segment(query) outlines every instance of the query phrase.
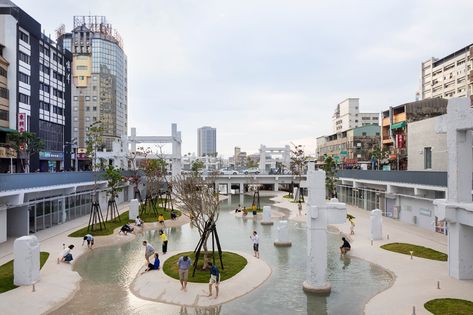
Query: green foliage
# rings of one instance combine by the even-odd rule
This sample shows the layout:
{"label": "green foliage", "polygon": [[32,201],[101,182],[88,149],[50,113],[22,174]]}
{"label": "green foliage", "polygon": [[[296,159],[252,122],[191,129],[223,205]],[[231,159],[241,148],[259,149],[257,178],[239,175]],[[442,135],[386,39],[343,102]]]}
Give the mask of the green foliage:
{"label": "green foliage", "polygon": [[[120,214],[120,222],[116,221],[106,221],[106,229],[94,231],[93,234],[95,236],[102,236],[111,235],[116,228],[121,227],[124,223],[129,222],[134,222],[134,220],[129,220],[129,212],[127,211]],[[68,237],[82,237],[87,234],[90,233],[87,226],[80,229],[68,235]],[[151,213],[147,214],[139,217],[145,222],[157,222],[157,217]],[[160,208],[158,208],[158,212],[164,216],[165,220],[169,220],[171,211],[167,209]],[[178,210],[174,210],[178,218],[182,213]]]}
{"label": "green foliage", "polygon": [[123,189],[120,185],[124,182],[124,178],[121,174],[120,170],[112,165],[110,165],[105,169],[105,174],[104,172],[103,176],[107,181],[108,182],[108,186],[111,190],[110,193],[113,199],[117,193],[123,190]]}
{"label": "green foliage", "polygon": [[205,167],[205,166],[204,162],[200,160],[197,160],[192,163],[191,169],[194,174],[199,174],[197,173]]}
{"label": "green foliage", "polygon": [[[32,155],[39,152],[44,148],[44,144],[42,140],[34,133],[28,132],[21,132],[15,131],[8,134],[8,140],[11,146],[17,153],[17,158],[21,159],[22,167],[24,172],[29,172],[29,162]],[[24,158],[25,164],[23,161]]]}
{"label": "green foliage", "polygon": [[[226,280],[238,274],[247,264],[247,259],[235,253],[227,252],[223,252],[222,257],[224,267],[223,271],[221,268],[218,253],[219,252],[215,252],[215,263],[220,272],[220,281]],[[193,252],[183,252],[169,258],[164,262],[163,271],[169,276],[175,279],[179,279],[177,262],[180,256],[186,255],[190,257],[194,263],[195,259],[195,256]],[[209,283],[210,274],[208,270],[202,270],[204,255],[201,253],[196,271],[194,277],[192,277],[193,267],[190,268],[188,281],[198,283]],[[211,251],[209,254],[211,258]]]}
{"label": "green foliage", "polygon": [[331,157],[333,156],[326,156],[324,161],[324,165],[323,168],[326,173],[326,178],[325,182],[326,186],[326,190],[328,198],[332,198],[335,196],[336,188],[336,183],[337,179],[336,176],[336,165],[335,160]]}
{"label": "green foliage", "polygon": [[[0,266],[0,293],[4,293],[5,292],[16,288],[17,286],[14,285],[13,282],[14,281],[13,270],[14,261],[12,260]],[[49,256],[49,252],[40,252],[40,268],[42,268]]]}
{"label": "green foliage", "polygon": [[87,156],[91,159],[94,171],[101,166],[100,164],[96,164],[97,151],[104,147],[103,138],[103,134],[104,130],[102,126],[100,121],[92,123],[89,127],[86,138],[86,142]]}
{"label": "green foliage", "polygon": [[473,314],[473,302],[467,300],[448,298],[441,298],[437,299],[431,300],[424,304],[425,309],[426,309],[430,312],[435,315],[469,315]]}
{"label": "green foliage", "polygon": [[290,168],[293,174],[298,176],[299,178],[304,174],[305,168],[308,162],[308,158],[305,154],[304,147],[301,145],[297,145],[293,144],[293,149],[291,149],[291,157]]}
{"label": "green foliage", "polygon": [[448,261],[448,255],[444,253],[425,247],[412,244],[404,243],[390,243],[381,246],[383,249],[403,254],[410,255],[410,251],[413,251],[413,256],[428,259],[442,261]]}
{"label": "green foliage", "polygon": [[370,153],[373,159],[374,158],[377,162],[377,169],[379,170],[383,162],[383,160],[385,160],[388,158],[389,152],[386,148],[382,148],[381,146],[377,146],[373,148]]}
{"label": "green foliage", "polygon": [[258,163],[253,159],[251,157],[247,157],[246,163],[246,167],[249,168],[254,168],[258,167]]}
{"label": "green foliage", "polygon": [[[108,221],[106,221],[106,228],[101,230],[97,230],[93,232],[92,232],[94,236],[98,236],[111,235],[115,229],[123,225],[125,221],[126,222],[129,222],[128,215],[128,210],[120,215],[120,220]],[[82,237],[87,234],[89,233],[88,226],[85,226],[85,227],[78,230],[68,235],[68,237]]]}

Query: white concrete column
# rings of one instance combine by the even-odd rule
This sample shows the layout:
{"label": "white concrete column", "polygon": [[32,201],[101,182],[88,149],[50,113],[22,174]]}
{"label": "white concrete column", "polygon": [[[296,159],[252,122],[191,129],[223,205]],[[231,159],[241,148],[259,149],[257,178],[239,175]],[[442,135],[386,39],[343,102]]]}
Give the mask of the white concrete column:
{"label": "white concrete column", "polygon": [[14,284],[19,286],[22,285],[30,285],[39,280],[40,274],[40,245],[36,236],[32,235],[28,236],[24,236],[16,239],[14,243]]}
{"label": "white concrete column", "polygon": [[0,243],[2,243],[6,241],[7,239],[7,209],[6,205],[2,205],[1,207],[0,205]]}
{"label": "white concrete column", "polygon": [[273,225],[273,223],[271,219],[271,206],[263,206],[263,218],[261,222],[262,225]]}
{"label": "white concrete column", "polygon": [[376,209],[371,211],[370,216],[370,227],[369,225],[370,231],[370,239],[373,240],[382,240],[382,213],[380,209]]}
{"label": "white concrete column", "polygon": [[326,274],[327,260],[327,223],[326,212],[322,209],[325,199],[325,172],[320,170],[316,171],[309,165],[309,170],[307,174],[308,196],[307,234],[307,255],[306,280],[303,284],[304,291],[318,293],[329,293],[331,289],[331,285],[327,280]]}
{"label": "white concrete column", "polygon": [[277,182],[275,182],[274,187],[274,191],[277,192],[279,191],[279,183]]}
{"label": "white concrete column", "polygon": [[286,220],[282,220],[278,222],[277,231],[277,238],[275,242],[274,243],[275,246],[280,247],[288,247],[292,245],[291,241],[289,240],[288,221]]}
{"label": "white concrete column", "polygon": [[244,183],[240,183],[239,185],[240,187],[239,191],[240,189],[240,194],[243,194],[244,192]]}

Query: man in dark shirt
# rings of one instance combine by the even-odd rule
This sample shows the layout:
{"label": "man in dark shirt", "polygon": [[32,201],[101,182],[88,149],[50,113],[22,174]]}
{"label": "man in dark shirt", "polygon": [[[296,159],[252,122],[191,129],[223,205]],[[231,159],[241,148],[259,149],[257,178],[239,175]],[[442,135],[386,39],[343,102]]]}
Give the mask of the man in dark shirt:
{"label": "man in dark shirt", "polygon": [[219,290],[219,284],[220,280],[219,275],[219,271],[217,267],[210,262],[209,261],[210,272],[209,291],[209,297],[213,296],[212,295],[212,285],[215,284],[216,293],[215,300],[218,296]]}
{"label": "man in dark shirt", "polygon": [[346,241],[345,237],[342,237],[343,244],[342,245],[340,248],[341,255],[345,255],[347,252],[351,250],[351,246],[347,240]]}

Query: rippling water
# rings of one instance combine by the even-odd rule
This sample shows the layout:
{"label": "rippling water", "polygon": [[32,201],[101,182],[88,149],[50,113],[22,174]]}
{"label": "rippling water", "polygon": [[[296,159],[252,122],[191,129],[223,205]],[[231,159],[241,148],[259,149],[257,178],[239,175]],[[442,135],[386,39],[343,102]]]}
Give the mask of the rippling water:
{"label": "rippling water", "polygon": [[[235,218],[231,211],[240,203],[239,196],[232,196],[231,201],[222,201],[222,211],[218,224],[220,240],[224,249],[245,251],[252,254],[252,246],[249,236],[253,230],[257,230],[260,237],[260,256],[272,267],[272,275],[262,286],[247,295],[218,307],[206,309],[187,308],[141,300],[130,293],[128,289],[138,270],[143,264],[143,253],[142,240],[147,238],[157,249],[160,245],[157,231],[148,231],[127,244],[98,249],[79,258],[74,267],[83,278],[80,288],[71,301],[51,314],[204,314],[208,315],[227,314],[340,314],[362,314],[364,305],[374,295],[390,286],[392,278],[386,271],[363,260],[349,257],[341,259],[338,252],[339,242],[338,234],[328,233],[329,258],[328,263],[328,276],[332,286],[332,291],[329,297],[322,297],[305,294],[302,289],[305,273],[306,237],[305,224],[290,222],[289,234],[293,245],[288,248],[278,248],[273,245],[276,234],[276,226],[263,226],[251,218],[247,219]],[[188,225],[172,229],[169,234],[168,251],[183,250],[193,250],[198,240],[198,231]],[[269,198],[261,198],[261,204],[270,204]],[[245,204],[251,204],[251,199],[245,195]]]}

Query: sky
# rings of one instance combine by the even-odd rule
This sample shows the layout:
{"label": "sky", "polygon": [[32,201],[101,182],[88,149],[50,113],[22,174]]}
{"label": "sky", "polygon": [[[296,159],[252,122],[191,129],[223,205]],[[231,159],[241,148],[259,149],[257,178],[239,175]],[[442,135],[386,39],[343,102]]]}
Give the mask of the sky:
{"label": "sky", "polygon": [[109,0],[40,0],[18,0],[14,2],[39,22],[46,33],[54,35],[54,30],[63,23],[71,30],[74,15],[105,15],[122,36],[128,60],[128,126],[137,128],[138,135],[170,135],[171,123],[177,123],[183,139],[182,153],[197,152],[197,128],[208,125],[217,128],[217,151],[224,156],[231,156],[235,145],[250,153],[256,152],[261,144],[268,146],[281,146],[292,143],[305,145],[306,153],[315,154],[315,137],[332,133],[331,118],[337,104],[349,97],[359,97],[361,112],[379,112],[391,106],[413,101],[419,85],[421,62],[433,57],[440,58],[473,42],[473,29],[470,22],[473,5],[471,0],[442,1],[432,0],[338,0],[334,1],[278,0]]}

